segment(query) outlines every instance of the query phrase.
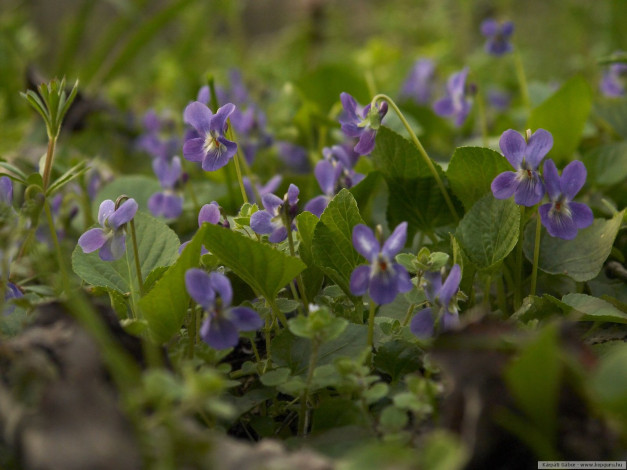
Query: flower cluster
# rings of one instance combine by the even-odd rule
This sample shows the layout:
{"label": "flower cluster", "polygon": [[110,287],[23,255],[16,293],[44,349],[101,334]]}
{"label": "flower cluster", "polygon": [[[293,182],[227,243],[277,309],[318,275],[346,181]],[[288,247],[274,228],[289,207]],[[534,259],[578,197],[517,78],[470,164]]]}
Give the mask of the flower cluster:
{"label": "flower cluster", "polygon": [[250,219],[250,226],[255,233],[269,235],[268,240],[272,243],[279,243],[287,238],[287,231],[288,225],[292,230],[296,230],[293,221],[298,209],[297,205],[298,203],[299,189],[295,184],[290,184],[287,192],[282,199],[272,193],[263,195],[262,199],[263,205],[265,210],[253,213]]}
{"label": "flower cluster", "polygon": [[185,283],[187,291],[194,301],[198,303],[208,315],[201,326],[200,333],[202,340],[212,347],[219,350],[236,346],[239,340],[239,331],[253,331],[263,327],[263,321],[255,311],[246,307],[230,307],[233,295],[231,284],[228,278],[222,274],[215,272],[209,273],[197,268],[187,269],[185,276]]}
{"label": "flower cluster", "polygon": [[112,261],[121,258],[126,250],[124,226],[133,219],[137,211],[138,206],[135,200],[131,198],[126,200],[116,209],[115,204],[112,200],[106,200],[101,203],[98,214],[98,221],[102,228],[92,228],[79,237],[78,244],[86,254],[98,250],[100,258],[105,261]]}
{"label": "flower cluster", "polygon": [[541,221],[551,236],[567,239],[575,238],[579,229],[585,228],[592,224],[593,216],[589,206],[571,201],[583,186],[587,175],[585,167],[581,161],[573,161],[566,166],[560,178],[553,160],[545,160],[542,179],[537,170],[541,162],[553,146],[553,136],[547,131],[539,128],[534,134],[527,130],[527,139],[511,128],[501,136],[500,145],[503,154],[516,170],[515,172],[508,171],[500,174],[492,181],[491,188],[494,196],[498,199],[507,199],[513,195],[517,204],[530,207],[540,203],[546,191],[550,202],[539,207]]}
{"label": "flower cluster", "polygon": [[404,247],[407,235],[407,222],[398,225],[382,246],[371,229],[365,225],[359,224],[353,228],[352,239],[354,247],[363,257],[367,259],[370,265],[361,265],[355,268],[351,275],[350,282],[350,289],[353,294],[359,296],[368,292],[373,301],[380,305],[391,303],[396,298],[397,294],[407,292],[412,289],[413,285],[406,269],[401,265],[393,261],[396,254]]}
{"label": "flower cluster", "polygon": [[442,282],[442,276],[440,272],[426,272],[423,277],[424,280],[423,287],[431,306],[422,310],[415,314],[410,323],[410,329],[415,336],[422,339],[431,337],[436,329],[443,331],[451,329],[455,327],[459,321],[457,304],[454,300],[455,296],[459,289],[459,285],[461,280],[461,269],[459,265],[455,264],[451,270],[445,282]]}

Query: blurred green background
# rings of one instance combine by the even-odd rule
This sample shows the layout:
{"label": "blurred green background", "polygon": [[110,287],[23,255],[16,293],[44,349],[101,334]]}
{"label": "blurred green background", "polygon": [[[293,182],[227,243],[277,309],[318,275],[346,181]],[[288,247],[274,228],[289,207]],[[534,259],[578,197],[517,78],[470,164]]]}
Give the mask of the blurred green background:
{"label": "blurred green background", "polygon": [[[377,91],[396,95],[415,58],[426,56],[435,60],[441,85],[449,74],[467,65],[480,83],[496,83],[514,91],[517,85],[511,56],[496,59],[485,54],[478,25],[487,17],[515,21],[514,43],[521,56],[530,83],[558,84],[578,72],[595,84],[602,71],[596,60],[627,46],[624,21],[627,16],[627,0],[528,0],[523,2],[511,0],[482,1],[460,0],[202,0],[107,0],[1,0],[0,11],[0,157],[16,159],[15,150],[24,139],[30,139],[34,115],[18,94],[39,80],[65,76],[71,82],[78,77],[87,109],[114,109],[106,123],[107,132],[117,127],[123,135],[131,122],[151,107],[178,117],[210,75],[225,85],[230,68],[238,67],[256,99],[264,103],[270,121],[280,124],[289,118],[282,100],[291,83],[299,83],[303,100],[317,101],[316,90],[306,82],[332,80],[328,87],[354,93],[361,100],[367,99],[367,76]],[[86,153],[97,154],[108,151],[91,137],[79,147]],[[316,74],[324,64],[339,64],[339,74]],[[107,136],[108,150],[114,151],[116,136]],[[324,102],[319,110],[327,115],[331,103]]]}

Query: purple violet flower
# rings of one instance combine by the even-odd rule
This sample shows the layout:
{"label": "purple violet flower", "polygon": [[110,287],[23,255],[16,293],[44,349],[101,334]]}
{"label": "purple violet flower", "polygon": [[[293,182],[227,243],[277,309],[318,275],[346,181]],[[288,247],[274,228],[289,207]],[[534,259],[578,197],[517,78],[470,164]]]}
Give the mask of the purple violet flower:
{"label": "purple violet flower", "polygon": [[125,201],[115,210],[115,203],[111,200],[106,200],[101,203],[98,214],[98,221],[103,228],[94,228],[87,231],[79,238],[78,244],[86,254],[98,250],[100,258],[105,261],[112,261],[118,259],[125,253],[126,249],[124,229],[125,224],[131,221],[135,215],[138,207],[136,201],[132,198]]}
{"label": "purple violet flower", "polygon": [[447,95],[434,103],[433,108],[436,114],[442,117],[449,117],[453,118],[455,125],[460,126],[464,123],[470,111],[471,106],[471,102],[467,97],[466,82],[469,71],[468,66],[462,70],[450,76],[447,83]]}
{"label": "purple violet flower", "polygon": [[425,105],[430,101],[433,89],[433,81],[435,70],[435,65],[433,61],[429,59],[420,59],[415,61],[409,74],[402,87],[400,95],[404,98],[411,99],[416,103],[420,105]]}
{"label": "purple violet flower", "polygon": [[0,179],[0,204],[3,204],[9,206],[12,204],[13,196],[13,187],[12,180],[6,176],[2,176]]}
{"label": "purple violet flower", "polygon": [[305,205],[304,210],[310,212],[319,217],[322,213],[332,198],[342,187],[349,188],[361,181],[365,176],[357,173],[351,168],[354,164],[353,155],[359,156],[349,148],[348,150],[342,146],[336,145],[330,148],[326,147],[323,150],[324,159],[318,162],[314,170],[315,175],[319,185],[324,194],[313,198]]}
{"label": "purple violet flower", "polygon": [[[20,289],[12,282],[7,281],[5,288],[4,300],[3,311],[2,310],[3,315],[8,315],[12,314],[15,309],[15,305],[7,303],[11,300],[21,298],[24,296]],[[1,279],[0,282],[4,282]]]}
{"label": "purple violet flower", "polygon": [[627,77],[627,63],[612,63],[603,75],[599,84],[599,88],[604,95],[611,98],[618,98],[625,95],[625,77]]}
{"label": "purple violet flower", "polygon": [[490,55],[500,56],[512,51],[513,47],[509,40],[510,37],[514,31],[514,24],[510,21],[500,23],[493,19],[485,19],[481,25],[481,34],[487,38],[485,49]]}
{"label": "purple violet flower", "polygon": [[375,145],[375,138],[382,121],[388,110],[388,106],[386,102],[382,102],[377,108],[371,108],[371,103],[362,109],[350,94],[342,92],[340,96],[344,111],[339,120],[342,130],[346,136],[353,138],[359,138],[358,143],[354,146],[354,151],[361,155],[367,155],[371,153]]}
{"label": "purple violet flower", "polygon": [[[198,215],[198,225],[200,228],[204,222],[229,228],[229,223],[226,217],[222,217],[221,209],[218,203],[213,201],[209,204],[202,205]],[[190,241],[186,241],[179,247],[179,253],[181,253]],[[208,254],[209,252],[203,245],[201,248],[201,255]]]}
{"label": "purple violet flower", "polygon": [[440,272],[426,272],[423,277],[426,282],[423,285],[427,298],[432,306],[419,311],[412,319],[410,325],[410,329],[413,334],[419,338],[424,339],[433,336],[434,332],[435,326],[439,325],[442,331],[450,330],[456,326],[459,320],[458,316],[456,303],[452,301],[459,288],[461,277],[461,269],[459,265],[455,264],[451,270],[445,282],[442,284],[442,276]]}
{"label": "purple violet flower", "polygon": [[282,141],[278,141],[277,145],[279,156],[289,168],[298,173],[310,173],[310,164],[307,152],[307,150],[302,146]]}
{"label": "purple violet flower", "polygon": [[539,207],[539,211],[542,223],[551,236],[569,240],[575,238],[579,229],[585,228],[591,225],[593,221],[593,213],[587,205],[571,201],[585,184],[587,173],[584,164],[579,161],[572,161],[564,168],[560,177],[553,161],[550,159],[544,162],[543,173],[545,186],[550,202]]}
{"label": "purple violet flower", "polygon": [[394,256],[404,247],[407,234],[407,222],[400,223],[381,247],[379,242],[370,228],[363,224],[358,224],[353,228],[352,237],[354,248],[369,261],[370,265],[361,265],[355,268],[351,275],[350,284],[351,293],[360,297],[368,291],[373,301],[380,305],[391,303],[396,297],[398,293],[408,292],[413,286],[408,273],[404,267],[394,261]]}
{"label": "purple violet flower", "polygon": [[185,277],[186,289],[195,302],[199,304],[208,315],[201,327],[200,332],[201,339],[214,349],[221,350],[236,346],[239,340],[239,331],[253,331],[262,327],[264,323],[255,310],[245,307],[230,307],[232,300],[232,288],[229,279],[222,274],[215,272],[209,273],[197,268],[191,268],[186,271]]}
{"label": "purple violet flower", "polygon": [[236,143],[226,139],[225,134],[227,127],[227,119],[235,111],[235,106],[229,103],[219,108],[215,115],[206,105],[198,101],[189,104],[184,111],[184,121],[193,127],[196,133],[187,135],[183,148],[184,157],[188,160],[194,162],[202,162],[202,168],[206,171],[214,171],[226,165],[235,154],[237,149]]}
{"label": "purple violet flower", "polygon": [[515,130],[509,129],[502,134],[499,143],[502,152],[509,162],[516,169],[515,173],[510,171],[499,174],[492,182],[491,188],[495,198],[500,199],[506,199],[514,195],[516,204],[530,207],[540,202],[544,194],[544,186],[537,172],[539,164],[553,146],[553,137],[549,132],[543,129],[536,130],[527,140]]}
{"label": "purple violet flower", "polygon": [[148,208],[155,217],[162,216],[168,219],[176,218],[181,214],[183,205],[183,198],[174,193],[174,189],[181,176],[182,172],[181,160],[178,156],[174,156],[170,163],[163,157],[154,159],[152,166],[154,171],[157,176],[164,191],[153,194],[148,201]]}
{"label": "purple violet flower", "polygon": [[296,228],[292,222],[298,209],[297,205],[298,201],[299,189],[296,185],[290,184],[288,190],[283,199],[273,194],[267,194],[262,197],[263,206],[265,210],[256,212],[251,215],[250,222],[250,226],[255,233],[262,234],[269,234],[268,242],[275,243],[279,243],[287,238],[287,230],[285,220],[287,219],[293,230]]}

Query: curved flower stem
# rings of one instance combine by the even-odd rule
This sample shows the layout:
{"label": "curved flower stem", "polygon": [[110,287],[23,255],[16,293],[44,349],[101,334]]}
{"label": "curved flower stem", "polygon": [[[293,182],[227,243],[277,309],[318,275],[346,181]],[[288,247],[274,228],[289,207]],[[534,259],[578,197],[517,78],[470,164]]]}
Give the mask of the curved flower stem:
{"label": "curved flower stem", "polygon": [[413,142],[433,176],[448,207],[455,221],[459,222],[459,216],[456,211],[452,201],[438,173],[434,164],[406,119],[396,104],[391,98],[384,94],[378,94],[371,100],[371,105],[374,107],[377,101],[382,100],[386,101],[395,112],[408,132]]}
{"label": "curved flower stem", "polygon": [[541,232],[541,219],[538,211],[536,214],[536,225],[534,245],[533,265],[532,270],[531,284],[530,295],[535,295],[536,291],[538,265],[540,248]]}
{"label": "curved flower stem", "polygon": [[518,310],[522,303],[522,284],[523,246],[523,242],[525,219],[525,206],[520,206],[520,214],[519,237],[516,249],[516,261],[514,285],[514,311]]}
{"label": "curved flower stem", "polygon": [[516,49],[513,54],[515,70],[524,106],[529,112],[531,109],[531,105],[528,88],[525,72],[519,52]]}
{"label": "curved flower stem", "polygon": [[368,328],[368,335],[367,339],[369,348],[372,349],[374,345],[374,331],[375,317],[377,306],[377,304],[371,299],[369,303],[370,311],[369,309]]}
{"label": "curved flower stem", "polygon": [[275,318],[279,320],[282,325],[286,328],[288,327],[287,322],[287,320],[284,313],[280,311],[277,304],[275,299],[266,299],[266,300],[271,308],[272,311]]}
{"label": "curved flower stem", "polygon": [[133,248],[134,254],[136,274],[137,275],[138,283],[140,291],[140,295],[144,295],[144,287],[140,263],[139,258],[139,254],[136,233],[135,227],[133,218],[130,222],[130,229]]}
{"label": "curved flower stem", "polygon": [[483,304],[486,308],[490,309],[490,294],[492,281],[492,277],[491,274],[487,274],[485,280],[484,293],[483,300]]}

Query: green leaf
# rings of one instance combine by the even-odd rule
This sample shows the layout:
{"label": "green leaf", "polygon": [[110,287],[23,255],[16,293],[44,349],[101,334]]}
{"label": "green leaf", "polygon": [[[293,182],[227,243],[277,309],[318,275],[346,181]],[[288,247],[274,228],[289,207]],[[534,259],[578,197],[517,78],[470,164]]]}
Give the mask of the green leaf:
{"label": "green leaf", "polygon": [[[550,274],[561,274],[566,275],[578,282],[588,281],[596,277],[601,270],[605,261],[611,252],[612,246],[620,228],[625,211],[625,209],[610,219],[595,219],[592,225],[586,229],[580,230],[576,238],[572,240],[567,240],[551,237],[542,226],[540,245],[539,268]],[[535,223],[531,223],[526,226],[523,249],[528,260],[532,261],[535,239]]]}
{"label": "green leaf", "polygon": [[611,351],[607,356],[603,357],[600,364],[592,377],[591,386],[598,400],[605,410],[619,422],[627,422],[627,344],[624,343]]}
{"label": "green leaf", "polygon": [[315,227],[312,245],[312,252],[315,264],[346,293],[348,297],[354,298],[350,290],[350,277],[356,266],[365,262],[364,258],[353,248],[352,233],[354,226],[363,222],[355,200],[348,190],[342,189],[331,201],[321,216],[320,221]]}
{"label": "green leaf", "polygon": [[204,244],[224,265],[228,267],[255,291],[267,299],[274,301],[280,289],[293,280],[307,266],[299,259],[285,254],[268,245],[249,238],[237,232],[215,225],[207,224]]}
{"label": "green leaf", "polygon": [[608,100],[595,105],[594,112],[600,119],[604,121],[620,136],[624,139],[627,139],[627,101],[623,99],[621,100]]}
{"label": "green leaf", "polygon": [[[77,245],[72,255],[72,266],[75,273],[88,284],[113,289],[123,294],[133,291],[139,292],[134,265],[134,255],[130,235],[127,231],[126,238],[126,255],[115,261],[104,261],[100,259],[97,251],[87,254]],[[142,276],[145,280],[152,270],[160,266],[169,266],[177,260],[180,243],[177,235],[163,222],[145,213],[138,211],[135,217],[135,223]]]}
{"label": "green leaf", "polygon": [[575,76],[568,81],[556,92],[541,104],[532,110],[528,122],[527,127],[535,132],[539,128],[545,129],[553,134],[554,144],[550,156],[557,161],[570,161],[580,142],[585,124],[592,107],[592,93],[588,84],[582,76]]}
{"label": "green leaf", "polygon": [[97,215],[99,207],[102,201],[109,199],[114,201],[121,195],[125,194],[130,197],[135,199],[140,210],[148,210],[147,201],[153,194],[162,190],[161,186],[157,180],[146,176],[136,175],[124,176],[116,177],[113,181],[102,188],[98,193],[92,204],[92,212]]}
{"label": "green leaf", "polygon": [[13,165],[9,163],[4,161],[0,161],[0,167],[8,170],[11,174],[7,175],[12,179],[18,181],[23,184],[26,184],[27,175],[18,168]]}
{"label": "green leaf", "polygon": [[488,148],[476,147],[460,147],[455,150],[446,173],[454,193],[463,204],[466,210],[470,209],[474,203],[484,195],[491,192],[491,184],[495,177],[503,172],[513,170],[507,159],[497,152]]}
{"label": "green leaf", "polygon": [[312,250],[314,231],[319,220],[316,216],[309,212],[303,212],[296,217],[295,221],[300,242],[298,250],[301,259],[307,265],[307,269],[302,274],[303,282],[305,287],[307,299],[314,299],[319,292],[324,278],[323,272],[315,265]]}
{"label": "green leaf", "polygon": [[89,169],[86,161],[82,161],[77,164],[68,170],[62,175],[53,182],[49,187],[47,191],[47,195],[52,195],[66,184],[76,178],[85,173]]}
{"label": "green leaf", "polygon": [[374,366],[381,371],[389,375],[391,378],[392,383],[399,381],[407,374],[420,370],[422,363],[423,352],[416,344],[401,340],[389,341],[381,345],[374,358]]}
{"label": "green leaf", "polygon": [[278,386],[286,382],[289,377],[291,372],[289,368],[280,368],[273,370],[266,373],[259,378],[263,385],[270,387]]}
{"label": "green leaf", "polygon": [[586,155],[586,163],[594,165],[591,169],[595,180],[600,186],[609,186],[621,183],[627,178],[627,142],[616,142],[608,145],[597,147]]}
{"label": "green leaf", "polygon": [[583,294],[573,293],[563,296],[561,301],[584,314],[580,320],[585,321],[613,322],[618,323],[627,323],[627,313],[623,312],[610,303],[599,298]]}
{"label": "green leaf", "polygon": [[557,421],[557,404],[559,388],[561,377],[561,366],[559,357],[558,338],[555,326],[551,325],[543,330],[533,342],[525,347],[521,353],[506,369],[504,373],[505,380],[515,400],[538,430],[543,430],[545,439],[552,441],[555,437]]}
{"label": "green leaf", "polygon": [[[274,363],[280,367],[289,367],[294,375],[300,375],[306,373],[308,367],[312,346],[311,342],[308,338],[297,337],[287,330],[283,330],[272,340],[272,358]],[[320,366],[333,363],[336,358],[343,357],[354,358],[359,356],[367,346],[367,326],[349,323],[341,334],[336,338],[323,344],[319,347],[317,364]]]}
{"label": "green leaf", "polygon": [[302,91],[304,97],[313,103],[317,104],[322,112],[326,113],[334,104],[339,102],[341,93],[350,90],[350,94],[359,102],[365,106],[369,97],[368,89],[363,78],[363,74],[357,72],[355,68],[346,64],[325,64],[318,67],[314,70],[303,76],[296,82],[296,86]]}
{"label": "green leaf", "polygon": [[150,329],[152,335],[157,342],[162,343],[167,341],[179,331],[186,315],[190,300],[185,284],[185,274],[188,269],[199,266],[200,252],[207,224],[200,228],[181,253],[175,264],[170,267],[157,282],[153,288],[139,301],[139,305]]}
{"label": "green leaf", "polygon": [[518,240],[519,232],[520,211],[512,198],[501,200],[494,198],[492,194],[487,194],[477,201],[466,214],[460,223],[456,231],[455,236],[469,260],[478,270],[485,270],[493,268],[505,258],[514,248]]}
{"label": "green leaf", "polygon": [[[408,221],[408,235],[410,239],[417,230],[433,231],[433,229],[450,223],[454,220],[436,182],[427,165],[414,145],[406,139],[385,127],[381,127],[377,134],[375,147],[371,155],[375,166],[383,175],[388,187],[389,196],[387,212],[387,219],[391,228],[404,221]],[[434,162],[437,171],[444,182],[445,176],[438,164]]]}

